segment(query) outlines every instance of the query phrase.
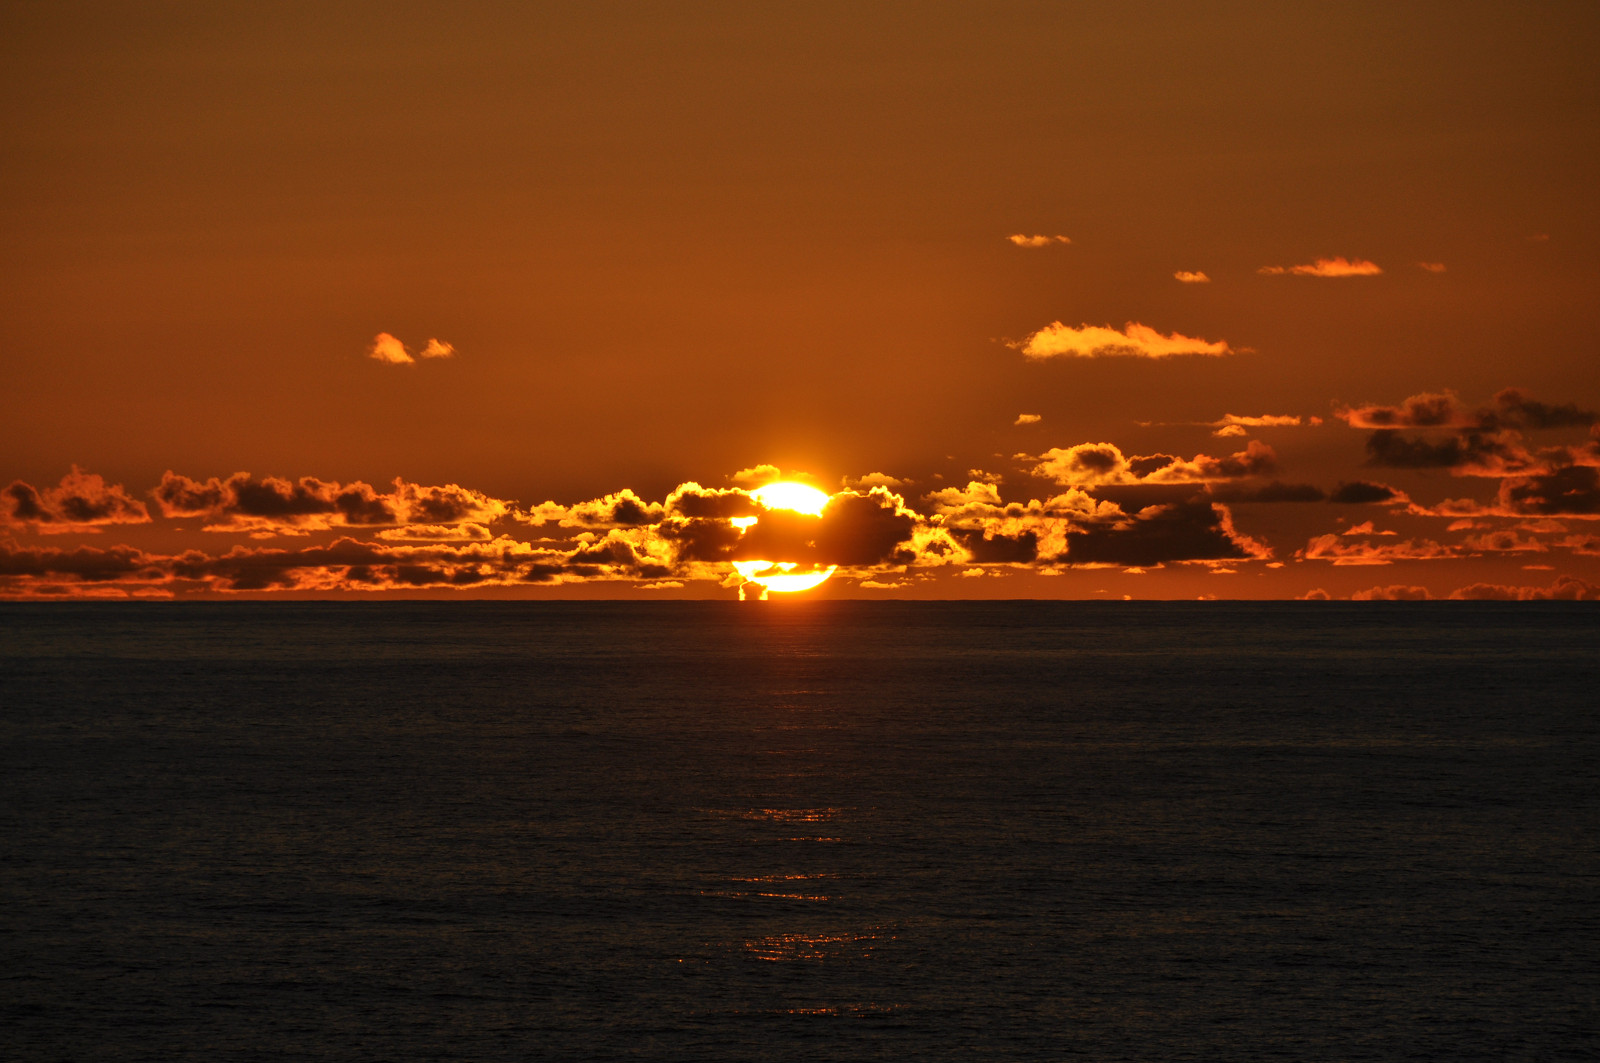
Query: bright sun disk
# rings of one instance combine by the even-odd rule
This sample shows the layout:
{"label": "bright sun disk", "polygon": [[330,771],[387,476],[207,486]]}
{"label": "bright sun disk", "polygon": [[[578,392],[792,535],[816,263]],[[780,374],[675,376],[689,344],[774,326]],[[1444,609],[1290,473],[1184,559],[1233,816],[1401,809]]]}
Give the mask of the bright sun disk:
{"label": "bright sun disk", "polygon": [[[812,589],[828,579],[836,571],[837,565],[805,572],[795,572],[798,563],[761,560],[733,561],[733,566],[746,581],[762,587],[761,597],[765,599],[768,592],[793,593]],[[750,492],[751,497],[762,507],[769,510],[786,510],[820,517],[831,496],[814,487],[793,481],[780,481],[767,484]],[[742,533],[759,522],[759,517],[741,517],[731,521]],[[739,596],[745,597],[742,587]]]}

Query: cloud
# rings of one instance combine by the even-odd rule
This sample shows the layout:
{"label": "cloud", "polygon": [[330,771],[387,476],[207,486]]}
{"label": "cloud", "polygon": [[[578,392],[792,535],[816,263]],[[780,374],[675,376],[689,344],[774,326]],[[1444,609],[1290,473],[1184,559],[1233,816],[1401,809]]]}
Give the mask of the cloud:
{"label": "cloud", "polygon": [[1327,497],[1325,492],[1312,484],[1287,484],[1275,480],[1257,488],[1234,484],[1209,484],[1207,490],[1209,497],[1218,502],[1237,503],[1321,502]]}
{"label": "cloud", "polygon": [[1448,597],[1457,600],[1483,600],[1516,601],[1541,600],[1600,601],[1600,587],[1569,575],[1559,576],[1549,587],[1511,586],[1483,583],[1477,583],[1454,590]]}
{"label": "cloud", "polygon": [[1501,483],[1497,496],[1499,513],[1514,515],[1600,517],[1600,470],[1592,466],[1573,465],[1544,474],[1508,478]]}
{"label": "cloud", "polygon": [[664,504],[645,501],[631,489],[625,488],[621,491],[566,507],[550,500],[528,511],[518,514],[518,518],[529,524],[556,523],[563,527],[605,528],[647,525],[659,522],[664,514]]}
{"label": "cloud", "polygon": [[1288,267],[1270,266],[1260,268],[1257,272],[1266,275],[1292,275],[1334,278],[1377,275],[1383,272],[1379,266],[1372,262],[1362,259],[1348,260],[1340,256],[1331,258],[1319,258],[1309,265],[1297,265]]}
{"label": "cloud", "polygon": [[1392,531],[1381,531],[1375,529],[1373,522],[1369,520],[1346,529],[1339,534],[1343,536],[1369,536],[1373,535],[1386,536],[1392,536],[1398,534]]}
{"label": "cloud", "polygon": [[1508,553],[1547,552],[1548,548],[1542,541],[1515,528],[1507,528],[1467,537],[1463,542],[1464,549],[1475,552],[1498,553]]}
{"label": "cloud", "polygon": [[1210,423],[1217,425],[1232,425],[1246,427],[1281,427],[1298,426],[1302,424],[1302,418],[1297,415],[1259,415],[1251,416],[1230,414],[1225,414],[1220,421]]}
{"label": "cloud", "polygon": [[908,486],[910,481],[905,480],[879,472],[874,472],[855,478],[846,476],[842,480],[842,485],[845,489],[865,493],[876,487],[883,487],[893,491],[898,491]]}
{"label": "cloud", "polygon": [[464,523],[455,525],[411,525],[383,530],[377,533],[378,539],[390,541],[490,541],[493,537],[486,525],[473,523]]}
{"label": "cloud", "polygon": [[58,580],[87,583],[133,580],[151,581],[163,578],[160,560],[130,546],[120,545],[104,549],[81,546],[72,549],[21,547],[14,543],[0,542],[0,590],[7,590],[25,581]]}
{"label": "cloud", "polygon": [[873,488],[867,495],[848,490],[831,496],[820,517],[786,510],[762,511],[758,520],[733,544],[729,558],[860,567],[910,563],[916,556],[907,548],[920,518],[904,506],[903,499],[884,488]]}
{"label": "cloud", "polygon": [[742,489],[754,489],[785,478],[780,467],[769,464],[759,464],[754,466],[737,471],[728,478],[731,483]]}
{"label": "cloud", "polygon": [[1518,388],[1505,388],[1494,396],[1493,406],[1479,412],[1480,423],[1486,428],[1507,427],[1532,430],[1568,427],[1590,427],[1600,423],[1600,412],[1581,408],[1571,403],[1555,405],[1528,399]]}
{"label": "cloud", "polygon": [[1222,459],[1200,454],[1188,460],[1165,454],[1125,457],[1120,448],[1110,443],[1081,444],[1070,448],[1054,448],[1044,453],[1032,471],[1034,475],[1050,478],[1060,484],[1083,487],[1104,485],[1204,483],[1260,475],[1276,471],[1276,455],[1271,446],[1252,440],[1245,449]]}
{"label": "cloud", "polygon": [[1328,502],[1344,504],[1374,504],[1393,503],[1404,504],[1410,500],[1404,492],[1385,484],[1358,480],[1350,482],[1341,482],[1328,497]]}
{"label": "cloud", "polygon": [[240,532],[257,536],[298,535],[341,527],[423,524],[487,523],[511,513],[511,504],[457,485],[429,486],[409,483],[397,478],[391,491],[383,494],[361,481],[344,484],[303,477],[297,482],[275,477],[257,478],[244,471],[222,480],[214,477],[200,482],[168,470],[152,493],[163,516],[201,518],[207,532]]}
{"label": "cloud", "polygon": [[0,493],[0,524],[27,527],[40,533],[98,532],[103,526],[148,523],[151,519],[145,504],[131,497],[121,484],[107,484],[101,476],[84,472],[74,464],[57,486],[39,489],[21,480],[14,481]]}
{"label": "cloud", "polygon": [[396,337],[386,332],[380,332],[374,338],[368,348],[368,357],[387,364],[412,364],[416,361],[402,342]]}
{"label": "cloud", "polygon": [[1160,358],[1183,355],[1221,356],[1238,353],[1224,341],[1213,342],[1184,336],[1175,332],[1166,336],[1143,324],[1129,322],[1123,330],[1086,324],[1075,328],[1057,321],[1029,335],[1023,342],[1010,344],[1029,358],[1122,356]]}
{"label": "cloud", "polygon": [[1368,590],[1355,592],[1350,597],[1350,601],[1426,601],[1432,599],[1432,595],[1425,586],[1390,585],[1385,587],[1374,587]]}
{"label": "cloud", "polygon": [[416,364],[417,358],[428,359],[452,358],[456,352],[452,344],[431,337],[415,358],[402,341],[388,332],[379,332],[368,346],[368,357],[386,364]]}
{"label": "cloud", "polygon": [[1492,404],[1470,411],[1463,407],[1453,392],[1423,393],[1409,397],[1397,406],[1390,405],[1336,406],[1333,415],[1355,428],[1454,428],[1493,431],[1508,429],[1534,430],[1570,427],[1588,427],[1600,422],[1600,412],[1584,409],[1572,403],[1551,404],[1529,399],[1518,388],[1505,388],[1493,397]]}
{"label": "cloud", "polygon": [[1018,415],[1012,425],[1017,426],[1039,423],[1042,419],[1041,415],[1035,414],[1023,413]]}
{"label": "cloud", "polygon": [[1446,271],[1446,265],[1441,262],[1420,261],[1415,264],[1421,269],[1433,273],[1442,273]]}
{"label": "cloud", "polygon": [[1131,518],[1102,523],[1067,532],[1065,563],[1072,565],[1104,565],[1148,567],[1171,562],[1203,562],[1270,558],[1270,548],[1236,531],[1226,507],[1206,502],[1193,501],[1147,507]]}
{"label": "cloud", "polygon": [[1408,397],[1398,406],[1371,404],[1360,406],[1335,406],[1333,415],[1354,428],[1432,427],[1474,424],[1475,420],[1467,415],[1452,391],[1437,393],[1426,392]]}
{"label": "cloud", "polygon": [[1340,534],[1330,533],[1312,539],[1297,555],[1307,560],[1327,560],[1338,566],[1363,565],[1384,565],[1403,560],[1436,560],[1461,556],[1462,550],[1429,540],[1408,540],[1392,543],[1374,543],[1362,541],[1341,541]]}
{"label": "cloud", "polygon": [[1519,442],[1515,433],[1498,433],[1470,430],[1440,439],[1406,436],[1394,429],[1377,429],[1366,442],[1369,466],[1415,469],[1437,468],[1450,469],[1455,475],[1496,477],[1532,471],[1542,466]]}
{"label": "cloud", "polygon": [[1211,278],[1203,272],[1195,271],[1176,271],[1173,276],[1180,282],[1186,284],[1199,284],[1210,283]]}
{"label": "cloud", "polygon": [[1247,416],[1230,414],[1217,421],[1205,423],[1215,428],[1213,435],[1217,437],[1238,437],[1246,435],[1251,428],[1300,426],[1303,422],[1301,417],[1296,415],[1267,415]]}
{"label": "cloud", "polygon": [[1037,235],[1029,236],[1021,233],[1010,235],[1005,239],[1019,247],[1035,248],[1047,246],[1054,244],[1069,244],[1073,241],[1063,235]]}

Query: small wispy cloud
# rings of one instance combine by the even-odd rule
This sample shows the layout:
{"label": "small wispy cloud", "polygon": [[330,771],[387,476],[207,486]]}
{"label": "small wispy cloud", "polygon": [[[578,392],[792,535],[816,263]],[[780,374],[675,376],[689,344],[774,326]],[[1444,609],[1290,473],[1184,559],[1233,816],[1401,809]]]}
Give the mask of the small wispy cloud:
{"label": "small wispy cloud", "polygon": [[1278,266],[1268,266],[1260,268],[1257,272],[1264,275],[1293,275],[1337,278],[1341,277],[1372,276],[1381,274],[1383,270],[1375,263],[1362,259],[1350,260],[1340,256],[1332,258],[1318,258],[1310,265]]}
{"label": "small wispy cloud", "polygon": [[1166,335],[1140,323],[1129,322],[1122,331],[1106,326],[1085,325],[1073,327],[1057,321],[1031,334],[1019,343],[1009,344],[1029,358],[1125,356],[1159,358],[1181,355],[1201,355],[1218,356],[1237,353],[1225,342],[1188,337],[1176,332]]}
{"label": "small wispy cloud", "polygon": [[1018,233],[1005,238],[1015,245],[1022,247],[1037,248],[1057,244],[1069,244],[1073,242],[1065,235],[1029,235]]}
{"label": "small wispy cloud", "polygon": [[1445,264],[1441,262],[1436,262],[1420,261],[1415,264],[1421,269],[1433,273],[1441,273],[1445,272],[1447,268]]}
{"label": "small wispy cloud", "polygon": [[1014,426],[1018,426],[1038,423],[1042,419],[1041,415],[1035,414],[1022,413],[1018,415],[1014,422]]}
{"label": "small wispy cloud", "polygon": [[1175,279],[1184,284],[1199,284],[1210,283],[1211,279],[1206,273],[1198,271],[1178,271],[1174,273]]}
{"label": "small wispy cloud", "polygon": [[402,341],[393,335],[386,332],[379,332],[368,346],[368,357],[386,364],[415,364],[418,358],[427,359],[449,358],[454,356],[456,352],[452,344],[431,337],[422,349],[414,356]]}

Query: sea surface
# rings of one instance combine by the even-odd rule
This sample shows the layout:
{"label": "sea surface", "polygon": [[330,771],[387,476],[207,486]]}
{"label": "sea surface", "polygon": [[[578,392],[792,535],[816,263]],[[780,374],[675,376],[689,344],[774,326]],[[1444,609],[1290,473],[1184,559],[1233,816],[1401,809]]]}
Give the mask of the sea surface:
{"label": "sea surface", "polygon": [[1600,1055],[1600,608],[1580,603],[782,603],[13,604],[0,609],[0,1056],[8,1060],[1580,1060]]}

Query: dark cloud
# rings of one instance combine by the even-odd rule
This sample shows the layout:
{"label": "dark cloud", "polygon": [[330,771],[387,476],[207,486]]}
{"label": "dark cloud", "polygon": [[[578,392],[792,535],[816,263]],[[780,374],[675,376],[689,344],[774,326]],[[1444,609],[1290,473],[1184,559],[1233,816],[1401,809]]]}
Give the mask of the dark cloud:
{"label": "dark cloud", "polygon": [[898,497],[883,488],[876,488],[865,494],[846,492],[834,495],[824,510],[817,539],[821,563],[852,567],[908,563],[914,559],[907,547],[919,520],[918,516],[905,508]]}
{"label": "dark cloud", "polygon": [[1457,589],[1448,596],[1452,599],[1465,600],[1528,601],[1535,600],[1600,601],[1600,588],[1581,579],[1566,575],[1557,578],[1549,587],[1517,586],[1477,583]]}
{"label": "dark cloud", "polygon": [[704,487],[692,482],[680,485],[666,500],[665,512],[668,517],[721,520],[758,515],[762,511],[745,490],[737,488],[721,489]]}
{"label": "dark cloud", "polygon": [[1308,502],[1322,501],[1327,497],[1326,493],[1316,486],[1308,484],[1287,484],[1276,480],[1257,487],[1234,484],[1213,484],[1208,487],[1208,495],[1215,501],[1229,503],[1245,502],[1253,503]]}
{"label": "dark cloud", "polygon": [[1408,397],[1399,406],[1369,405],[1352,407],[1340,406],[1334,408],[1334,416],[1357,428],[1440,427],[1473,423],[1452,392],[1424,393]]}
{"label": "dark cloud", "polygon": [[24,547],[0,542],[0,588],[8,588],[27,580],[43,578],[64,579],[94,583],[134,578],[159,579],[165,575],[160,560],[130,546],[120,545],[104,549],[82,546],[71,549]]}
{"label": "dark cloud", "polygon": [[1072,565],[1095,564],[1147,567],[1169,562],[1237,560],[1270,557],[1270,550],[1234,530],[1227,508],[1207,502],[1192,501],[1145,508],[1131,519],[1100,524],[1067,532],[1065,562]]}
{"label": "dark cloud", "polygon": [[1588,427],[1600,422],[1600,412],[1582,409],[1574,404],[1549,404],[1528,399],[1517,388],[1507,388],[1495,395],[1493,408],[1480,412],[1480,422],[1485,427],[1508,427],[1534,430],[1565,427]]}
{"label": "dark cloud", "polygon": [[1515,432],[1484,432],[1473,429],[1437,439],[1419,436],[1406,436],[1393,429],[1381,429],[1374,432],[1366,444],[1369,465],[1396,468],[1424,469],[1429,468],[1449,469],[1459,475],[1497,476],[1534,469],[1542,465],[1520,443]]}
{"label": "dark cloud", "polygon": [[256,535],[297,534],[340,527],[393,526],[403,524],[447,525],[467,521],[485,524],[511,512],[510,504],[455,484],[428,487],[396,479],[390,492],[381,493],[361,481],[343,485],[305,476],[296,481],[273,477],[257,478],[244,471],[222,480],[214,477],[201,482],[168,470],[152,493],[162,513],[169,517],[195,517],[204,521],[206,530],[244,532]]}
{"label": "dark cloud", "polygon": [[101,476],[84,472],[75,465],[57,486],[40,490],[21,480],[14,481],[0,492],[0,523],[16,526],[26,526],[43,533],[94,532],[107,525],[148,523],[151,518],[145,505],[129,495],[121,484],[107,484]]}
{"label": "dark cloud", "polygon": [[1411,396],[1397,406],[1371,405],[1335,408],[1335,416],[1355,428],[1419,428],[1442,427],[1471,428],[1490,431],[1507,428],[1536,430],[1566,427],[1586,427],[1600,422],[1600,413],[1581,408],[1572,403],[1550,404],[1527,398],[1518,388],[1506,388],[1495,395],[1490,405],[1470,411],[1461,405],[1453,392],[1427,393]]}
{"label": "dark cloud", "polygon": [[880,487],[865,495],[847,491],[833,496],[819,517],[785,510],[761,510],[757,522],[747,529],[734,548],[731,556],[735,559],[853,567],[911,563],[916,557],[908,548],[919,517],[903,507],[898,498]]}
{"label": "dark cloud", "polygon": [[973,564],[1024,564],[1037,560],[1039,548],[1039,533],[1031,530],[1009,535],[1000,532],[953,528],[949,533],[969,555]]}
{"label": "dark cloud", "polygon": [[1549,516],[1570,515],[1580,516],[1600,515],[1600,468],[1573,465],[1542,475],[1509,478],[1501,482],[1498,498],[1502,510],[1506,513]]}
{"label": "dark cloud", "polygon": [[1407,496],[1393,487],[1379,483],[1358,480],[1350,482],[1341,482],[1328,497],[1328,502],[1346,504],[1375,504],[1407,501]]}

